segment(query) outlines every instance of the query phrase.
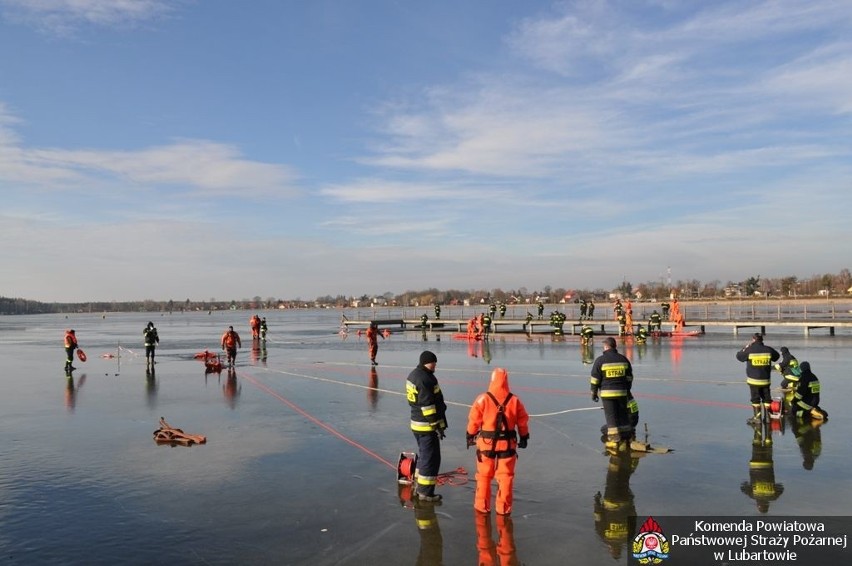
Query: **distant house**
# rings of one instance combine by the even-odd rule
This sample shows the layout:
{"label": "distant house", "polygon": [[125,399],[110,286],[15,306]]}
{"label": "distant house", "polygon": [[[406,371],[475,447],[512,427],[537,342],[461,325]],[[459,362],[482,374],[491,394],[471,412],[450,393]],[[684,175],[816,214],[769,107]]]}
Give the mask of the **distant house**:
{"label": "distant house", "polygon": [[740,285],[736,284],[724,288],[724,293],[725,297],[741,297],[743,293],[742,294],[742,289]]}

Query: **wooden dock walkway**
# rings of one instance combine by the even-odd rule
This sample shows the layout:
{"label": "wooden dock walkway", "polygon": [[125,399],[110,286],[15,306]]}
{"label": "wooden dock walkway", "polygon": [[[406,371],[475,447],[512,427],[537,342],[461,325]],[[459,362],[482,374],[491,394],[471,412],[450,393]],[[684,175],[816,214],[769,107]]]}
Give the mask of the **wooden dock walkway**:
{"label": "wooden dock walkway", "polygon": [[[766,333],[768,328],[801,328],[806,336],[817,330],[825,330],[833,336],[837,328],[852,329],[852,320],[843,321],[834,319],[819,320],[815,319],[800,320],[696,320],[686,321],[685,331],[699,330],[703,335],[708,327],[730,328],[735,336],[741,331]],[[341,324],[347,328],[367,328],[372,322],[381,328],[398,328],[408,331],[448,331],[456,333],[466,332],[468,320],[454,319],[427,319],[425,329],[419,319],[401,319],[343,320]],[[556,330],[551,324],[549,319],[533,319],[528,323],[526,319],[498,318],[491,321],[491,330],[492,334],[511,333],[552,333]],[[563,326],[563,332],[568,335],[578,335],[584,323],[590,325],[597,335],[619,335],[619,326],[616,320],[600,320],[579,321],[566,321]],[[664,332],[673,330],[673,325],[669,320],[662,324]],[[634,332],[640,323],[647,327],[647,321],[634,321]]]}

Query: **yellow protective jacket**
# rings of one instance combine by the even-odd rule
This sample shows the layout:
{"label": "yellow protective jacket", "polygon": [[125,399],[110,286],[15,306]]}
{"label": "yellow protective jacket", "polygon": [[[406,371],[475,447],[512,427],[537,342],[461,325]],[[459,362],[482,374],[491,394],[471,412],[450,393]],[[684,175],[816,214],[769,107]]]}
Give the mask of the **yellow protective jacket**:
{"label": "yellow protective jacket", "polygon": [[406,393],[411,412],[410,428],[416,434],[428,434],[435,432],[442,431],[447,428],[446,415],[446,406],[442,392],[434,373],[422,365],[418,365],[409,375],[406,382]]}
{"label": "yellow protective jacket", "polygon": [[595,361],[592,368],[590,382],[591,390],[599,394],[601,398],[627,397],[631,391],[633,377],[631,362],[617,350],[613,348],[604,351]]}

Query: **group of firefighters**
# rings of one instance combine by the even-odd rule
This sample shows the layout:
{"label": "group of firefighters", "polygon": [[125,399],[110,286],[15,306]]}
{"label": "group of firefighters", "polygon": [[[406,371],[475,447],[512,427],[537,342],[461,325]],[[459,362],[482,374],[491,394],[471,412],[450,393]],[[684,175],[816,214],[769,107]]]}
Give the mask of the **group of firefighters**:
{"label": "group of firefighters", "polygon": [[[480,513],[490,513],[492,506],[492,481],[496,480],[497,489],[494,507],[497,515],[510,515],[513,504],[513,485],[518,449],[526,449],[530,437],[529,415],[521,399],[510,390],[507,370],[497,367],[492,373],[487,390],[476,397],[470,409],[465,433],[467,448],[476,448],[476,488],[473,507]],[[440,503],[442,496],[435,492],[441,463],[440,440],[445,437],[447,406],[435,374],[437,357],[432,351],[423,351],[420,356],[418,365],[409,375],[406,382],[406,394],[410,409],[410,426],[418,446],[417,468],[415,472],[416,496],[421,502]],[[604,353],[596,360],[591,373],[592,398],[595,402],[602,398],[607,424],[606,447],[612,451],[625,451],[638,423],[638,407],[630,391],[632,383],[632,368],[628,359],[617,352],[614,339],[608,336],[604,341]]]}
{"label": "group of firefighters", "polygon": [[[529,415],[521,399],[511,391],[508,373],[503,367],[492,370],[487,390],[476,397],[470,409],[465,430],[466,446],[476,450],[476,486],[473,506],[478,513],[489,514],[492,508],[492,481],[498,484],[493,508],[498,516],[510,516],[513,506],[513,486],[518,449],[526,449],[530,438]],[[421,502],[438,503],[443,497],[435,492],[441,461],[440,441],[445,438],[447,405],[435,374],[437,357],[432,351],[423,351],[420,356],[418,365],[406,378],[406,395],[410,410],[410,426],[419,448],[414,477],[416,498]],[[590,381],[593,401],[602,401],[607,423],[605,444],[609,452],[627,452],[638,421],[638,405],[631,394],[632,368],[629,360],[618,352],[614,338],[608,336],[604,341],[604,352],[593,364]]]}
{"label": "group of firefighters", "polygon": [[[640,322],[636,332],[637,336],[645,337],[649,334],[659,333],[662,329],[661,326],[663,320],[668,320],[674,323],[675,328],[675,332],[682,332],[685,326],[685,318],[677,299],[674,299],[672,304],[665,302],[661,302],[662,316],[655,308],[648,318],[648,327],[646,331]],[[633,334],[633,328],[634,322],[633,315],[632,302],[628,299],[626,304],[622,304],[620,299],[617,298],[613,306],[613,311],[615,319],[619,324],[619,335],[623,336]]]}
{"label": "group of firefighters", "polygon": [[[465,434],[467,447],[476,449],[476,487],[473,506],[479,513],[488,514],[492,507],[492,481],[496,480],[497,489],[494,507],[497,515],[508,516],[513,507],[513,485],[518,449],[526,449],[530,437],[529,415],[521,399],[510,390],[507,370],[497,367],[492,373],[487,390],[476,397],[469,411]],[[786,409],[799,421],[824,421],[829,416],[820,406],[820,383],[807,361],[799,362],[785,346],[779,352],[765,344],[761,334],[754,334],[750,342],[735,355],[738,361],[745,362],[753,414],[748,422],[755,425],[764,423]],[[406,395],[410,410],[410,426],[419,448],[414,477],[416,498],[423,503],[440,503],[442,496],[436,493],[441,462],[440,440],[445,438],[447,406],[435,374],[437,357],[432,351],[422,351],[417,367],[406,378]],[[603,440],[609,454],[628,453],[639,421],[638,404],[632,394],[633,371],[630,359],[619,353],[613,336],[603,339],[603,353],[593,362],[590,379],[591,399],[602,404],[606,421]],[[228,366],[233,367],[241,341],[238,333],[230,325],[221,338],[222,349],[226,351]],[[775,407],[770,393],[771,369],[777,370],[783,377],[781,384],[785,397],[782,407]],[[155,349],[160,337],[150,321],[143,331],[148,364],[153,364]],[[71,372],[74,351],[78,346],[75,330],[65,332],[66,370]],[[468,336],[481,336],[478,332],[487,332],[487,314],[471,319],[468,325]],[[375,358],[378,329],[374,322],[367,331],[372,366],[377,365]],[[266,322],[255,315],[250,322],[254,338],[266,337]]]}
{"label": "group of firefighters", "polygon": [[[146,358],[146,365],[149,372],[153,372],[155,361],[156,348],[160,340],[158,331],[153,322],[149,321],[142,331]],[[227,330],[223,333],[220,340],[221,348],[225,352],[228,367],[234,367],[238,348],[242,347],[240,336],[235,330],[233,326],[229,326]],[[79,348],[75,329],[67,329],[64,336],[64,347],[66,354],[65,371],[69,373],[76,369],[73,365],[74,352]],[[268,328],[266,317],[262,318],[255,314],[249,319],[249,324],[254,340],[266,340]],[[215,356],[205,356],[205,358],[215,358]]]}
{"label": "group of firefighters", "polygon": [[[473,508],[482,513],[491,513],[491,482],[496,479],[497,487],[495,510],[498,515],[510,515],[513,502],[513,484],[517,450],[526,448],[529,438],[529,416],[521,400],[510,391],[507,370],[498,367],[492,373],[487,390],[476,397],[470,410],[466,430],[466,445],[476,448],[476,489]],[[437,357],[431,350],[420,353],[418,366],[408,375],[406,382],[406,394],[410,409],[410,426],[418,446],[418,456],[415,474],[415,495],[421,502],[436,503],[441,501],[442,495],[435,493],[441,461],[440,440],[445,438],[447,405],[435,374]]]}
{"label": "group of firefighters", "polygon": [[[226,362],[229,368],[233,368],[236,363],[237,350],[242,347],[241,339],[238,333],[234,330],[233,326],[229,326],[223,334],[221,338],[221,349],[225,351],[226,355]],[[268,325],[265,317],[261,317],[256,314],[249,318],[249,324],[253,341],[261,340],[265,342],[267,338]]]}
{"label": "group of firefighters", "polygon": [[[518,396],[511,392],[507,370],[497,367],[492,373],[487,390],[476,397],[469,412],[465,434],[467,447],[476,449],[476,487],[473,506],[478,512],[488,514],[491,510],[492,480],[498,484],[494,509],[498,515],[510,515],[513,503],[513,483],[518,449],[526,448],[530,437],[529,414]],[[785,346],[780,353],[763,343],[763,335],[755,334],[749,344],[736,354],[737,359],[747,363],[747,377],[754,413],[750,423],[761,424],[773,417],[770,402],[770,373],[773,367],[783,376],[781,386],[785,393],[784,405],[778,411],[788,411],[798,422],[823,421],[829,416],[820,406],[820,385],[808,362],[799,362]],[[434,503],[441,501],[441,495],[435,493],[441,460],[440,441],[445,438],[447,406],[435,374],[437,356],[430,351],[423,351],[417,366],[409,375],[406,382],[406,395],[411,410],[410,426],[418,445],[417,467],[414,476],[416,498],[423,502]],[[613,455],[630,453],[639,420],[638,404],[632,393],[633,371],[630,359],[618,352],[615,338],[607,336],[603,341],[603,353],[593,362],[590,379],[591,399],[602,404],[606,421],[603,438],[607,452]]]}
{"label": "group of firefighters", "polygon": [[[781,353],[764,343],[763,334],[755,333],[748,344],[736,353],[736,360],[746,363],[746,374],[750,392],[750,399],[754,415],[748,420],[752,424],[765,422],[788,408],[798,419],[820,421],[827,419],[827,412],[819,406],[820,398],[820,381],[812,371],[810,363],[806,361],[799,362],[786,347],[781,347]],[[781,387],[784,394],[783,404],[773,404],[770,388],[772,368],[782,375]]]}
{"label": "group of firefighters", "polygon": [[467,323],[467,334],[468,340],[481,340],[486,338],[491,329],[492,316],[487,313],[482,313],[477,316],[470,318]]}

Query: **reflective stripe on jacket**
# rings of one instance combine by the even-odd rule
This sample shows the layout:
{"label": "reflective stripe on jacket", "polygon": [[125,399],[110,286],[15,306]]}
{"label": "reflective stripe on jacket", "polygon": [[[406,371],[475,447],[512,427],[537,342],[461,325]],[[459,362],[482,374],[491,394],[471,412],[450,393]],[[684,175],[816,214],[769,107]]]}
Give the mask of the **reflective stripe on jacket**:
{"label": "reflective stripe on jacket", "polygon": [[600,398],[626,397],[630,391],[633,377],[631,364],[629,360],[614,349],[607,349],[594,362],[591,373],[590,383],[592,391],[599,391]]}
{"label": "reflective stripe on jacket", "polygon": [[771,376],[772,362],[776,361],[780,358],[780,354],[774,349],[760,342],[754,342],[736,354],[736,358],[742,362],[746,362],[746,372],[748,385],[760,387],[770,386],[771,382]]}
{"label": "reflective stripe on jacket", "polygon": [[423,434],[429,433],[447,428],[447,424],[445,419],[446,405],[439,385],[433,373],[423,366],[419,364],[409,375],[406,382],[406,395],[411,411],[410,427],[413,432]]}

